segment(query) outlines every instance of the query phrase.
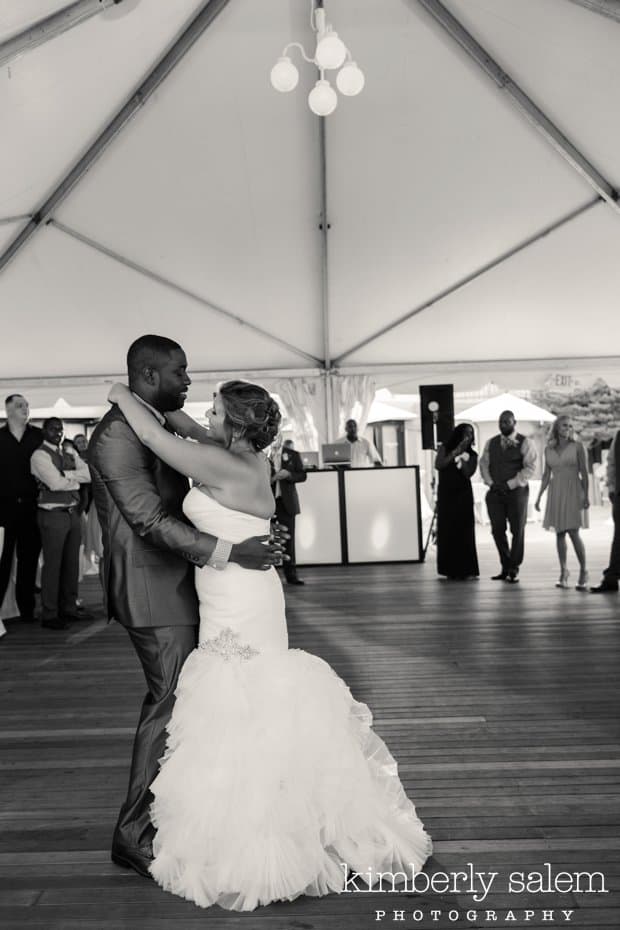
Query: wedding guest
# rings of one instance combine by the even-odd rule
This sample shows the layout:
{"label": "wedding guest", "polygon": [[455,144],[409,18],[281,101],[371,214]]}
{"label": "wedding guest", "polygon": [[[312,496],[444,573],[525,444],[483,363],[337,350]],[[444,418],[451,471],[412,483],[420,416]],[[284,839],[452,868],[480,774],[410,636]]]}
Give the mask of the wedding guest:
{"label": "wedding guest", "polygon": [[[480,462],[480,472],[489,489],[486,500],[492,533],[501,562],[501,571],[491,579],[516,583],[524,554],[524,540],[529,494],[529,481],[534,475],[537,455],[534,444],[516,431],[516,421],[513,411],[505,410],[499,417],[499,434],[493,437],[486,443]],[[512,538],[509,547],[506,532],[508,523]]]}
{"label": "wedding guest", "polygon": [[337,439],[338,442],[346,443],[350,446],[351,464],[351,468],[365,468],[374,466],[379,468],[383,464],[380,456],[374,444],[365,438],[358,435],[358,423],[353,419],[348,419],[345,425],[346,435]]}
{"label": "wedding guest", "polygon": [[618,592],[620,576],[620,496],[618,486],[620,471],[620,430],[615,435],[608,453],[607,464],[607,490],[612,506],[612,512],[614,524],[614,531],[608,566],[603,573],[603,580],[598,586],[589,588],[591,593]]}
{"label": "wedding guest", "polygon": [[29,423],[29,404],[21,394],[13,394],[6,398],[5,405],[7,424],[0,429],[0,524],[4,529],[4,542],[0,559],[0,606],[4,599],[9,585],[15,551],[17,555],[17,571],[15,597],[21,620],[34,621],[36,574],[41,545],[37,516],[37,484],[30,471],[31,454],[42,444],[42,431]]}
{"label": "wedding guest", "polygon": [[[73,447],[83,461],[88,465],[88,442],[84,434],[78,433],[71,440]],[[92,501],[92,485],[90,482],[81,484],[80,489],[82,510],[83,514],[88,514]]]}
{"label": "wedding guest", "polygon": [[479,575],[479,570],[475,538],[474,502],[471,479],[477,468],[478,456],[473,448],[474,430],[470,424],[458,424],[446,443],[438,448],[435,465],[439,473],[437,505],[437,573],[454,580],[462,580]]}
{"label": "wedding guest", "polygon": [[79,554],[81,541],[80,498],[80,484],[91,480],[88,468],[76,453],[71,458],[60,448],[64,424],[57,418],[49,418],[43,422],[43,444],[31,455],[31,470],[39,484],[38,515],[44,558],[42,577],[42,626],[55,630],[67,628],[68,621],[90,619],[85,612],[78,613],[76,606],[78,596]]}
{"label": "wedding guest", "polygon": [[271,480],[276,506],[275,517],[279,523],[285,526],[290,538],[286,542],[285,553],[290,558],[282,564],[286,580],[291,585],[303,585],[305,582],[297,576],[295,545],[295,527],[296,517],[300,512],[300,507],[296,484],[308,480],[300,454],[294,450],[292,439],[287,439],[280,446],[276,443],[272,449],[271,458],[272,475]]}
{"label": "wedding guest", "polygon": [[569,536],[580,566],[577,590],[583,591],[587,589],[588,576],[584,543],[580,535],[580,528],[588,528],[589,486],[587,455],[584,446],[574,438],[573,427],[570,416],[560,415],[553,424],[545,451],[545,467],[535,509],[540,512],[540,503],[543,493],[548,489],[543,525],[546,530],[555,530],[560,569],[560,577],[555,587],[568,588],[567,548],[566,535]]}

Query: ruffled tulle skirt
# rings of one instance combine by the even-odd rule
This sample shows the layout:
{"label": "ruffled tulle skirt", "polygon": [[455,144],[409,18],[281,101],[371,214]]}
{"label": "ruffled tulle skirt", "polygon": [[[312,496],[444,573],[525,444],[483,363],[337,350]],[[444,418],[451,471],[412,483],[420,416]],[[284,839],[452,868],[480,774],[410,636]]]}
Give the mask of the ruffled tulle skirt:
{"label": "ruffled tulle skirt", "polygon": [[347,872],[411,872],[420,870],[431,851],[431,842],[398,780],[396,764],[382,740],[372,731],[369,708],[355,701],[346,685],[323,660],[297,649],[229,659],[197,649],[187,660],[180,677],[162,768],[152,786],[154,801],[150,812],[156,829],[152,875],[163,888],[205,907],[215,904],[234,910],[250,910],[277,900],[343,891]]}

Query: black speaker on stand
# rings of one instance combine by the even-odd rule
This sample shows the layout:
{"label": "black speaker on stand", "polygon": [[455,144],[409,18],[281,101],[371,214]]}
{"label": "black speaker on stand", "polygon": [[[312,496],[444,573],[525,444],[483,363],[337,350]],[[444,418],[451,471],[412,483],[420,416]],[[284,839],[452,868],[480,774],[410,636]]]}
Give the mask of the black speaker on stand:
{"label": "black speaker on stand", "polygon": [[425,559],[430,542],[436,540],[437,488],[435,469],[435,458],[438,442],[445,443],[450,436],[454,428],[454,389],[452,384],[441,385],[419,385],[422,440],[422,448],[432,452],[431,475],[431,485],[433,505],[433,515],[421,558]]}

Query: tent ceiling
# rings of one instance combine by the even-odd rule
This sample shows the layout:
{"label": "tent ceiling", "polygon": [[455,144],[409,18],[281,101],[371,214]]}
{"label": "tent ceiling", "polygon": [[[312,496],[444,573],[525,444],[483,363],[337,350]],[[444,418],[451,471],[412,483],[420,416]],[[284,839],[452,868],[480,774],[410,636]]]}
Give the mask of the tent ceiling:
{"label": "tent ceiling", "polygon": [[[4,378],[118,372],[128,343],[147,329],[173,336],[186,346],[194,370],[314,368],[322,356],[319,124],[304,102],[314,76],[310,67],[300,67],[300,87],[291,95],[277,95],[269,86],[268,71],[286,42],[300,39],[310,46],[310,2],[231,0],[200,39],[53,214],[58,222],[201,297],[203,304],[165,287],[50,226],[41,229],[0,275],[3,345],[0,358]],[[329,343],[335,357],[592,200],[592,190],[416,0],[325,0],[329,16],[367,74],[366,91],[356,99],[344,100],[325,124],[329,236]],[[620,216],[601,202],[388,334],[343,359],[343,365],[362,366],[577,355],[603,356],[620,337],[616,304]],[[17,60],[0,77],[3,134],[12,144],[0,146],[0,219],[36,210],[201,7],[199,0],[143,1],[126,16],[110,21],[95,17]],[[616,158],[620,135],[610,88],[620,86],[619,25],[565,0],[445,0],[447,6],[615,187],[620,181]],[[26,24],[22,0],[5,0],[0,18],[0,39]],[[209,309],[209,301],[285,341],[290,349]],[[28,21],[64,5],[38,0],[28,4]],[[0,224],[0,252],[21,226]]]}

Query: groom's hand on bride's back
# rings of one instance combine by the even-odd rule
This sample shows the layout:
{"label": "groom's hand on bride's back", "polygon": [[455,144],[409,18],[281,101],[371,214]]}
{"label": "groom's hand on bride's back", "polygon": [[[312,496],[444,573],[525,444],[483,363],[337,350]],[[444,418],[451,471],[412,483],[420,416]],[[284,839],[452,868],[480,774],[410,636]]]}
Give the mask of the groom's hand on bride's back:
{"label": "groom's hand on bride's back", "polygon": [[238,544],[233,545],[229,561],[234,562],[247,569],[266,570],[275,565],[280,565],[289,558],[284,552],[285,541],[290,537],[287,531],[279,524],[275,524],[273,532],[271,536],[252,537]]}

